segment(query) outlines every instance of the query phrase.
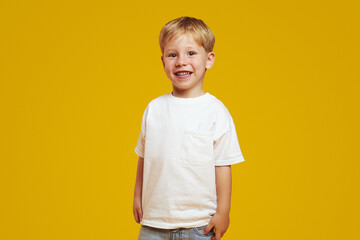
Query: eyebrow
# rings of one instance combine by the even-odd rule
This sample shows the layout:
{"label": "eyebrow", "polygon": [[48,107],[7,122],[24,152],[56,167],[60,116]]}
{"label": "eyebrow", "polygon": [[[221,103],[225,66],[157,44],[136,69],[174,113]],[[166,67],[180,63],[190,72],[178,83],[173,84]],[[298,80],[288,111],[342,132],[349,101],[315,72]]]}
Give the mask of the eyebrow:
{"label": "eyebrow", "polygon": [[[185,48],[186,50],[193,49],[198,50],[202,48],[197,46],[196,47],[192,46],[186,46]],[[171,51],[178,51],[174,48],[169,48],[164,51],[164,52]]]}

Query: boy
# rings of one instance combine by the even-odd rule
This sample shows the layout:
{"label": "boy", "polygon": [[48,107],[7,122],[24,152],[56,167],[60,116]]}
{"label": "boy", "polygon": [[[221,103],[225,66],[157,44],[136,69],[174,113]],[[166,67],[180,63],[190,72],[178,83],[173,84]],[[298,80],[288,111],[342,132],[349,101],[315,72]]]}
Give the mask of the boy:
{"label": "boy", "polygon": [[231,116],[225,106],[216,98],[203,90],[202,86],[206,70],[213,66],[215,58],[213,51],[215,39],[211,31],[202,20],[189,17],[180,17],[166,24],[160,32],[159,41],[162,53],[162,61],[165,72],[172,84],[173,89],[171,93],[159,97],[150,102],[146,108],[143,116],[140,135],[135,151],[139,157],[135,187],[133,211],[136,222],[141,224],[139,239],[214,239],[218,240],[223,236],[229,225],[229,218],[231,191],[231,169],[230,165],[244,161],[239,145],[233,121]]}

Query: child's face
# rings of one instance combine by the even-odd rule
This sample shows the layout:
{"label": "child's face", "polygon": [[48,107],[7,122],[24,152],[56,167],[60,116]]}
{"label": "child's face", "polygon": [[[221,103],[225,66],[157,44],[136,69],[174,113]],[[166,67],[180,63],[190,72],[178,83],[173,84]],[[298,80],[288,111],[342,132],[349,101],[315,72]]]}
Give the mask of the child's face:
{"label": "child's face", "polygon": [[179,96],[190,97],[195,97],[201,95],[203,91],[202,86],[203,80],[205,75],[206,69],[210,69],[213,65],[215,57],[214,52],[207,53],[204,48],[195,41],[192,35],[184,34],[167,42],[164,47],[164,52],[162,58],[163,66],[168,78],[171,80],[174,92]]}

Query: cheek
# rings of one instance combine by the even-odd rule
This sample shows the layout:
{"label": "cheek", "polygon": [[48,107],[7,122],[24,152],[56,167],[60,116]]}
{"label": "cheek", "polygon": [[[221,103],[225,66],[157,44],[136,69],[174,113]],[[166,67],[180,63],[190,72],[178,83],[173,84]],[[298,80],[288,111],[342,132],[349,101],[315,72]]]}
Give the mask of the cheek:
{"label": "cheek", "polygon": [[164,63],[164,67],[165,69],[170,71],[173,67],[173,63],[168,61]]}
{"label": "cheek", "polygon": [[170,75],[168,74],[171,74],[172,71],[170,66],[169,68],[169,65],[166,65],[165,63],[164,70],[166,73],[166,74]]}
{"label": "cheek", "polygon": [[193,65],[193,66],[196,70],[200,71],[205,69],[206,68],[206,64],[205,64],[201,62],[198,62]]}
{"label": "cheek", "polygon": [[206,66],[206,59],[200,58],[197,59],[192,62],[192,65],[197,68],[202,68]]}
{"label": "cheek", "polygon": [[169,64],[166,64],[165,62],[164,69],[167,71],[170,69]]}

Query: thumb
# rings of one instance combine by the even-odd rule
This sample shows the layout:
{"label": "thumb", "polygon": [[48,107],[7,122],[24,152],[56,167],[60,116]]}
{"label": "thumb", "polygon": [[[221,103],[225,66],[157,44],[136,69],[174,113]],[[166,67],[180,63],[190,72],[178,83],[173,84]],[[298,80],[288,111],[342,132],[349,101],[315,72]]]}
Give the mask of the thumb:
{"label": "thumb", "polygon": [[214,225],[211,220],[205,229],[203,233],[205,234],[203,235],[207,235],[211,230],[214,226]]}
{"label": "thumb", "polygon": [[142,209],[140,208],[138,212],[139,217],[139,221],[142,221],[143,215]]}

